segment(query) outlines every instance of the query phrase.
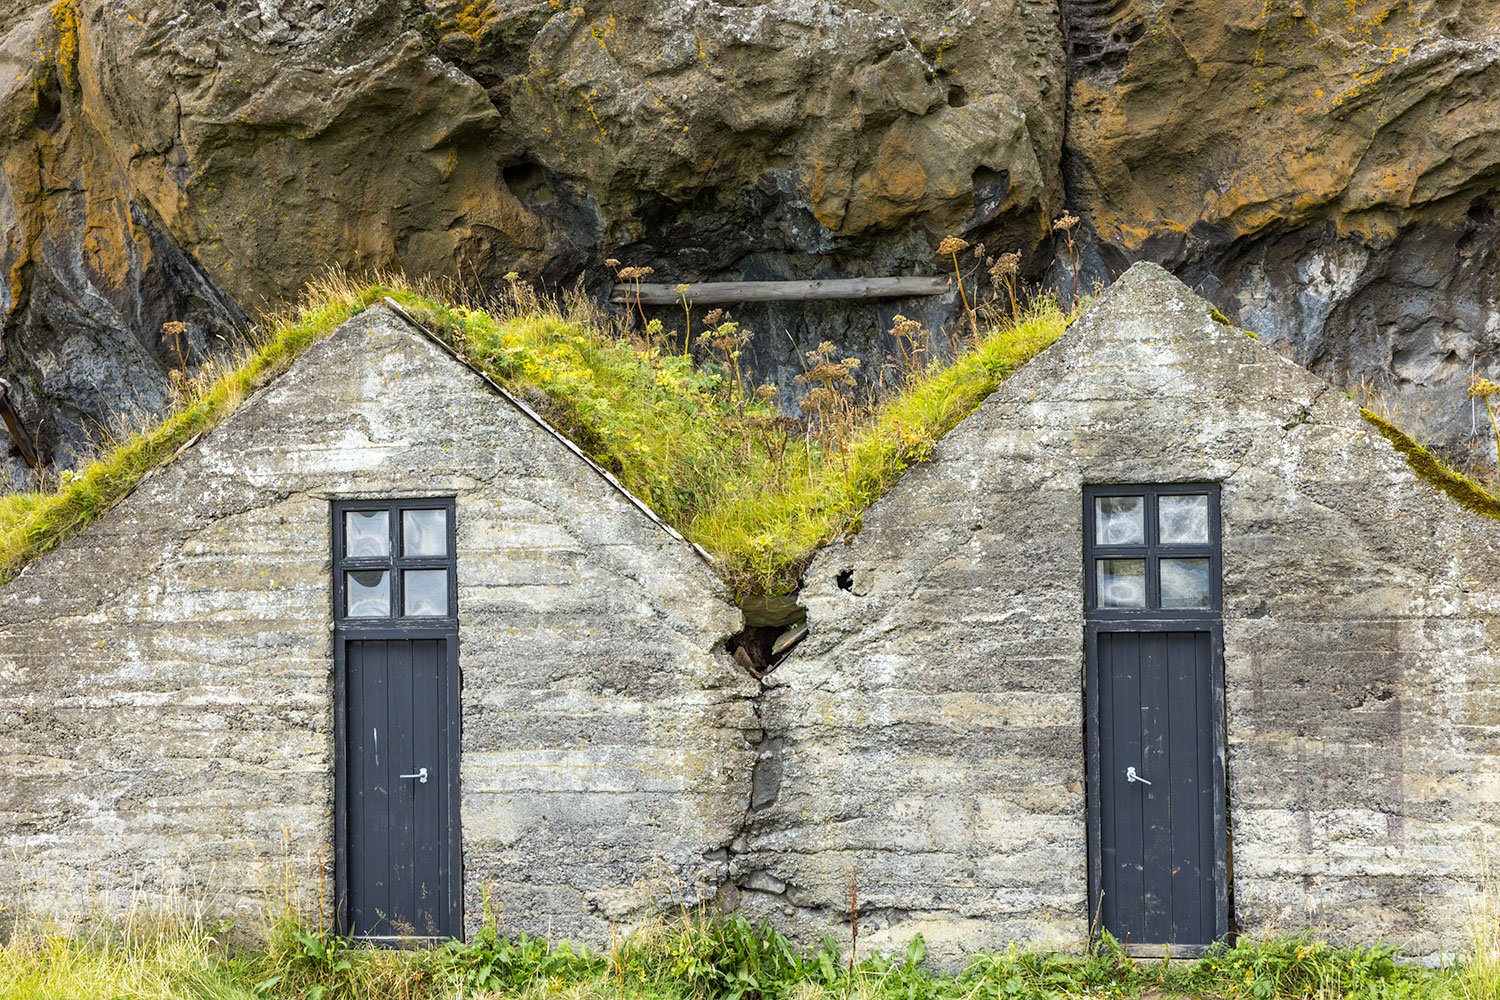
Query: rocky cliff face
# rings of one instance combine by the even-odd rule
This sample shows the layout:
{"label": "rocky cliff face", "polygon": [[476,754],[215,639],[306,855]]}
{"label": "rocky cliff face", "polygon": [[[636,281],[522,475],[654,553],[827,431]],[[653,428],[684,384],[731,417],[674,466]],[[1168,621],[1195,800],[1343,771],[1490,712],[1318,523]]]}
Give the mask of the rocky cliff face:
{"label": "rocky cliff face", "polygon": [[[608,284],[605,257],[653,267],[664,281],[940,272],[932,247],[947,233],[1026,253],[1026,272],[1069,285],[1070,256],[1055,254],[1048,223],[1066,204],[1085,219],[1084,275],[1104,281],[1136,257],[1164,261],[1245,323],[1337,378],[1383,381],[1445,441],[1470,432],[1461,381],[1500,357],[1492,196],[1499,152],[1495,15],[1448,0],[1230,0],[1210,7],[1181,0],[739,0],[425,0],[0,1],[1,234],[8,269],[0,366],[23,422],[66,465],[123,409],[157,410],[168,400],[168,372],[200,363],[263,306],[282,302],[327,265],[453,275],[484,285],[512,270],[553,283]],[[942,322],[948,301],[741,311],[760,336],[753,365],[762,377],[788,382],[798,352],[825,338],[874,359],[895,310]],[[163,322],[187,322],[183,343],[162,340]]]}
{"label": "rocky cliff face", "polygon": [[1369,379],[1393,397],[1425,434],[1454,444],[1472,433],[1472,411],[1463,391],[1471,371],[1493,370],[1500,359],[1495,202],[1500,163],[1500,7],[1443,0],[1233,0],[1206,5],[1182,0],[1064,0],[1071,72],[1067,166],[1072,198],[1097,235],[1095,267],[1115,274],[1128,261],[1143,258],[1165,263],[1246,325],[1341,383]]}

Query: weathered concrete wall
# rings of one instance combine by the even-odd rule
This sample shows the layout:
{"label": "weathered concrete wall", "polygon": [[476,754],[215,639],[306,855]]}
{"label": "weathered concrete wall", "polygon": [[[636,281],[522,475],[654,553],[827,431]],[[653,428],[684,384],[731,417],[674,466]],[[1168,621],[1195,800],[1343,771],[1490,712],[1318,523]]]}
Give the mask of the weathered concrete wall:
{"label": "weathered concrete wall", "polygon": [[1463,511],[1416,477],[1339,392],[1235,330],[1210,321],[1208,306],[1160,269],[1140,264],[1105,294],[1063,339],[1008,381],[866,516],[858,536],[819,555],[803,591],[813,635],[770,679],[761,717],[773,737],[760,754],[755,809],[735,864],[742,905],[814,938],[846,926],[848,875],[857,866],[863,943],[894,948],[920,930],[945,958],[1018,941],[1039,946],[1078,945],[1086,935],[1081,488],[1087,483],[1222,482],[1225,644],[1234,904],[1240,929],[1256,933],[1314,925],[1351,942],[1383,938],[1422,956],[1460,944],[1469,920],[1481,835],[1500,837],[1500,525]]}
{"label": "weathered concrete wall", "polygon": [[725,848],[745,814],[755,721],[749,698],[756,688],[721,650],[741,620],[707,567],[517,409],[389,312],[372,309],[311,349],[297,365],[79,538],[34,565],[0,593],[0,898],[66,908],[82,898],[207,898],[225,911],[256,912],[262,887],[277,880],[257,858],[290,860],[309,889],[315,857],[332,858],[332,717],[328,501],[347,496],[457,496],[466,914],[479,919],[483,886],[510,927],[605,941],[611,924],[637,918],[652,895],[708,892],[725,875]]}

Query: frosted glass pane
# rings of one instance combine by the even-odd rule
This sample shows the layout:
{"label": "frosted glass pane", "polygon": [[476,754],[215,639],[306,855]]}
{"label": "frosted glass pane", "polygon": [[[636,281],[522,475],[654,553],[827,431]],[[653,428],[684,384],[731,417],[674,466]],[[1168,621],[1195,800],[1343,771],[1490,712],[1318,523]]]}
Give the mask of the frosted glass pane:
{"label": "frosted glass pane", "polygon": [[438,557],[447,556],[447,511],[440,510],[406,510],[402,512],[402,544],[404,556]]}
{"label": "frosted glass pane", "polygon": [[1208,609],[1211,603],[1210,580],[1210,560],[1205,558],[1160,559],[1161,604],[1163,608],[1196,609]]}
{"label": "frosted glass pane", "polygon": [[1165,544],[1206,544],[1209,540],[1209,510],[1208,497],[1204,495],[1171,496],[1166,495],[1159,497],[1158,506],[1160,543]]}
{"label": "frosted glass pane", "polygon": [[346,511],[345,516],[345,555],[349,557],[385,557],[389,555],[389,517],[387,511]]}
{"label": "frosted glass pane", "polygon": [[357,571],[346,573],[346,617],[390,617],[389,575],[387,571]]}
{"label": "frosted glass pane", "polygon": [[1122,496],[1118,497],[1097,497],[1095,501],[1096,515],[1096,544],[1103,545],[1145,544],[1144,512],[1145,508],[1144,498],[1140,496]]}
{"label": "frosted glass pane", "polygon": [[403,593],[404,615],[416,617],[445,616],[448,612],[447,570],[408,570],[403,573]]}
{"label": "frosted glass pane", "polygon": [[1096,589],[1098,606],[1104,608],[1145,608],[1146,601],[1145,561],[1140,559],[1102,559],[1096,561]]}

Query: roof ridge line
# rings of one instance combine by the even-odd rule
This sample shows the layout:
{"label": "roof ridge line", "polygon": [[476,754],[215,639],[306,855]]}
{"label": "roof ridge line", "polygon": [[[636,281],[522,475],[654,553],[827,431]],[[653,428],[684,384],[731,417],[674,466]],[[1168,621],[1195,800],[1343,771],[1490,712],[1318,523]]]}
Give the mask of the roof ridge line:
{"label": "roof ridge line", "polygon": [[449,343],[409,313],[404,307],[389,296],[384,296],[381,303],[430,341],[478,376],[488,385],[538,426],[557,440],[584,462],[606,482],[639,510],[651,521],[671,537],[689,546],[709,566],[714,566],[717,560],[700,545],[690,540],[660,516],[646,503],[632,492],[615,476],[593,459],[573,441],[493,377],[466,358]]}

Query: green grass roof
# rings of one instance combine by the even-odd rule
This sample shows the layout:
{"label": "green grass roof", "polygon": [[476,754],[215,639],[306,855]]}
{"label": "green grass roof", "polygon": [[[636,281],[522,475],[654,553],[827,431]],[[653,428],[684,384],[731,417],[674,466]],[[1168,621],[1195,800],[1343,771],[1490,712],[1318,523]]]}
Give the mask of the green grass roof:
{"label": "green grass roof", "polygon": [[11,579],[28,563],[78,532],[131,492],[144,476],[225,418],[246,396],[284,371],[304,349],[364,309],[388,296],[474,366],[529,403],[666,521],[709,553],[725,579],[742,594],[789,593],[816,548],[854,527],[863,511],[890,488],[911,463],[925,459],[937,440],[977,407],[1005,376],[1059,337],[1068,321],[1052,300],[1042,300],[1020,323],[994,330],[948,365],[905,374],[905,389],[876,408],[860,408],[835,390],[837,434],[804,435],[793,430],[772,403],[736,378],[732,325],[702,330],[697,353],[719,356],[703,361],[674,347],[666,337],[628,336],[590,304],[576,297],[559,306],[521,291],[485,309],[452,303],[439,291],[388,281],[360,287],[333,277],[312,287],[296,314],[274,322],[254,350],[232,367],[214,366],[192,379],[181,405],[165,419],[121,439],[53,490],[0,497],[0,585]]}
{"label": "green grass roof", "polygon": [[[731,324],[697,330],[699,359],[684,353],[667,338],[627,334],[589,303],[576,297],[561,305],[538,299],[521,286],[507,298],[484,309],[455,303],[440,290],[387,281],[361,286],[335,276],[312,285],[298,311],[271,323],[253,350],[232,366],[211,365],[190,381],[180,406],[162,420],[118,440],[84,468],[64,476],[56,489],[0,497],[0,586],[30,562],[74,535],[130,493],[144,477],[225,418],[246,396],[284,372],[303,350],[364,309],[388,296],[472,365],[523,398],[667,522],[710,554],[723,577],[742,595],[788,593],[817,548],[857,527],[864,510],[888,491],[911,464],[927,459],[938,440],[975,409],[1009,374],[1056,340],[1070,321],[1051,299],[1040,299],[1019,321],[991,329],[949,364],[901,372],[902,388],[874,407],[855,406],[838,386],[837,357],[826,381],[833,387],[817,433],[804,434],[789,426],[772,402],[737,378],[736,331]],[[1367,410],[1366,417],[1402,451],[1417,472],[1474,512],[1500,518],[1500,501]]]}

